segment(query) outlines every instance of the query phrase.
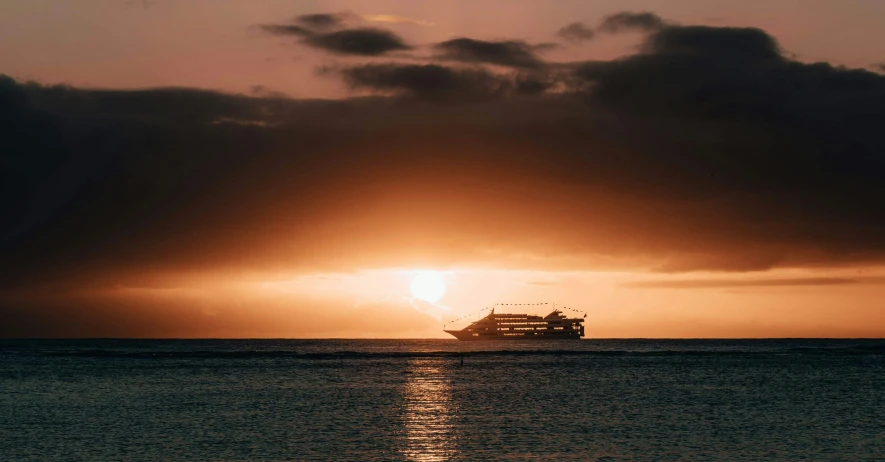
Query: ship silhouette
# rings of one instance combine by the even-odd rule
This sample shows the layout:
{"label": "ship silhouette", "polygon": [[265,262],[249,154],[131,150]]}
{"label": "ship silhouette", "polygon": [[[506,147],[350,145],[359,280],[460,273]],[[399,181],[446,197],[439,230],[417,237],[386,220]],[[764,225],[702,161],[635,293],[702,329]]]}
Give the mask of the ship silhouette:
{"label": "ship silhouette", "polygon": [[535,315],[523,314],[497,313],[493,307],[490,314],[460,330],[443,330],[460,340],[465,341],[503,340],[544,340],[567,339],[581,339],[584,335],[583,318],[569,318],[559,310],[555,309],[549,314],[543,317]]}

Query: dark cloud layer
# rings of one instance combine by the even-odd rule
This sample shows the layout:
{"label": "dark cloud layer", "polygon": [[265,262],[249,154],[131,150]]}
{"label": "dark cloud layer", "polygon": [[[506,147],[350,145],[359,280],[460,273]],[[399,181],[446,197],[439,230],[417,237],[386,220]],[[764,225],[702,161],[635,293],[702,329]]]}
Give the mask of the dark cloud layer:
{"label": "dark cloud layer", "polygon": [[348,16],[343,14],[336,14],[321,13],[317,14],[311,14],[301,15],[296,18],[297,21],[309,27],[317,29],[335,28],[343,25]]}
{"label": "dark cloud layer", "polygon": [[599,31],[611,33],[616,33],[628,30],[651,31],[664,28],[664,21],[657,15],[650,12],[642,12],[638,13],[632,12],[621,12],[605,17],[598,27]]}
{"label": "dark cloud layer", "polygon": [[[393,51],[407,50],[412,48],[400,37],[389,30],[367,27],[326,31],[292,24],[269,24],[259,26],[261,30],[274,35],[285,35],[301,37],[303,43],[309,46],[329,52],[342,55],[377,56]],[[322,29],[334,26],[338,22],[332,22],[327,26],[323,26]],[[307,23],[316,23],[318,19],[312,19]],[[304,22],[304,17],[299,18]]]}
{"label": "dark cloud layer", "polygon": [[357,28],[338,31],[310,36],[305,42],[317,48],[324,49],[333,53],[369,56],[377,56],[392,51],[407,50],[411,48],[397,35],[387,30],[372,28]]}
{"label": "dark cloud layer", "polygon": [[575,22],[563,27],[557,31],[556,36],[574,42],[588,41],[596,38],[598,32],[613,34],[628,31],[652,32],[664,28],[665,24],[664,20],[656,14],[648,12],[621,12],[605,17],[595,30],[581,22]]}
{"label": "dark cloud layer", "polygon": [[[781,266],[842,265],[885,261],[885,140],[878,134],[885,121],[885,77],[871,72],[797,62],[782,56],[774,39],[757,29],[665,25],[649,34],[640,52],[617,60],[562,64],[540,76],[525,72],[499,73],[477,67],[381,63],[344,67],[338,73],[348,84],[380,95],[334,102],[248,97],[185,89],[110,91],[44,86],[0,79],[0,137],[3,141],[0,211],[0,286],[12,288],[141,281],[170,272],[258,270],[291,272],[362,267],[478,263],[556,269],[619,265],[668,271],[711,270],[757,270]],[[366,55],[391,46],[343,47]]]}
{"label": "dark cloud layer", "polygon": [[709,58],[716,61],[733,60],[754,60],[756,64],[763,61],[774,62],[785,62],[778,45],[775,39],[760,29],[699,26],[682,26],[665,28],[651,35],[644,45],[645,51],[652,54],[671,55],[675,54],[692,55]]}
{"label": "dark cloud layer", "polygon": [[472,69],[454,69],[434,64],[412,65],[386,64],[371,64],[360,66],[350,67],[343,70],[344,78],[349,85],[356,89],[370,89],[383,92],[403,93],[424,98],[439,99],[472,100],[490,98],[502,95],[509,91],[509,82],[487,71]]}
{"label": "dark cloud layer", "polygon": [[587,26],[580,22],[575,22],[563,27],[557,31],[557,36],[573,41],[579,42],[593,39],[596,35],[595,31]]}
{"label": "dark cloud layer", "polygon": [[474,63],[485,63],[520,68],[539,68],[543,63],[536,55],[532,46],[526,42],[518,41],[485,41],[466,38],[458,38],[436,44],[435,47],[442,59]]}
{"label": "dark cloud layer", "polygon": [[551,84],[542,78],[528,74],[501,75],[477,68],[458,69],[434,64],[405,64],[385,63],[346,67],[341,71],[347,84],[354,89],[366,89],[383,93],[416,97],[420,99],[455,102],[486,100],[520,94],[524,95],[543,93]]}

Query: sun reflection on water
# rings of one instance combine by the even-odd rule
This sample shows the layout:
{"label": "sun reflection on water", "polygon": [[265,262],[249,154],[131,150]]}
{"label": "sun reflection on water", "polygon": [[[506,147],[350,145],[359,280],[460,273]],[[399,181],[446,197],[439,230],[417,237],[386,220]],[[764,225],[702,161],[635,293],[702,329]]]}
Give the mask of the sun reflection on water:
{"label": "sun reflection on water", "polygon": [[408,377],[403,394],[404,401],[402,418],[405,430],[405,446],[402,452],[407,459],[418,461],[439,461],[452,459],[457,453],[457,444],[453,421],[455,406],[453,405],[449,372],[436,360],[416,359],[409,362]]}

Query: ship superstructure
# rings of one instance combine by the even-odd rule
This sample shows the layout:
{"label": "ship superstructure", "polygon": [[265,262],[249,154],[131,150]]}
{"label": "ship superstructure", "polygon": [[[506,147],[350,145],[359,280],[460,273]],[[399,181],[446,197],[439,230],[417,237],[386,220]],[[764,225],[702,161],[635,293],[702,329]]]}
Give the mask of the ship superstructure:
{"label": "ship superstructure", "polygon": [[557,309],[543,317],[535,315],[495,313],[493,308],[490,314],[460,330],[444,330],[461,341],[494,340],[540,340],[563,339],[579,339],[584,336],[583,318],[569,318]]}

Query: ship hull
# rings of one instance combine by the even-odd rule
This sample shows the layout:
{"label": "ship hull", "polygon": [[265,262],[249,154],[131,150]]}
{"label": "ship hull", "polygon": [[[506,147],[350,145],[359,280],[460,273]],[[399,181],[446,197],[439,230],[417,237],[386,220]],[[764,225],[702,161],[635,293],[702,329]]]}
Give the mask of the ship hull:
{"label": "ship hull", "polygon": [[483,335],[474,336],[472,332],[456,331],[445,330],[460,341],[511,341],[515,340],[520,341],[540,341],[563,340],[579,340],[582,338],[577,334],[562,334],[556,333],[533,335],[525,335],[515,336],[499,334]]}

